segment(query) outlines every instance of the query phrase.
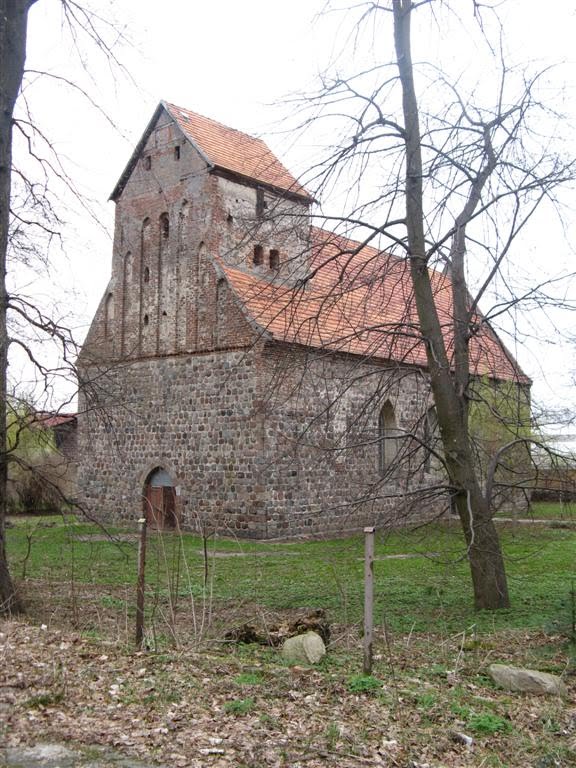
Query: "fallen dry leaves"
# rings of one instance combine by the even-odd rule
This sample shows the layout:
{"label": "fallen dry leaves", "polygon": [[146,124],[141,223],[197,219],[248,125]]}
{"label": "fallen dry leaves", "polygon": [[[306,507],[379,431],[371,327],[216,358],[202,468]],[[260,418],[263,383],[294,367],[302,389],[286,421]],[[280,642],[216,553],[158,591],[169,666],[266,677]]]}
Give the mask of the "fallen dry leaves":
{"label": "fallen dry leaves", "polygon": [[[573,698],[569,702],[499,693],[481,676],[486,664],[495,659],[519,663],[527,646],[549,648],[551,639],[537,633],[510,633],[483,647],[465,653],[461,642],[395,638],[390,653],[382,641],[374,674],[385,683],[378,691],[354,692],[349,677],[359,671],[357,650],[335,647],[320,669],[286,668],[272,650],[211,645],[202,650],[184,647],[162,653],[136,652],[120,642],[91,639],[79,632],[24,620],[0,620],[0,740],[9,746],[51,740],[113,747],[134,757],[179,766],[244,766],[257,767],[376,766],[535,766],[543,768],[576,764],[575,677],[565,677]],[[453,734],[466,731],[466,712],[472,707],[479,712],[492,712],[511,724],[508,732],[474,733],[472,748]],[[564,652],[557,637],[558,651],[552,662],[558,664]],[[434,659],[442,663],[434,672]]]}

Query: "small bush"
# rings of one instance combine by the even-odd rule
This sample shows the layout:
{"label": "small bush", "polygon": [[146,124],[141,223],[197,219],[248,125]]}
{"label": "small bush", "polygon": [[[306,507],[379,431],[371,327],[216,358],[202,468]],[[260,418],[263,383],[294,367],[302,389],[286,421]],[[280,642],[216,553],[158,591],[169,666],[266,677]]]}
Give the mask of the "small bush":
{"label": "small bush", "polygon": [[358,675],[349,678],[347,687],[350,693],[372,693],[379,689],[382,689],[384,682],[370,675]]}
{"label": "small bush", "polygon": [[242,685],[258,685],[263,682],[263,678],[261,673],[257,672],[251,673],[242,673],[236,676],[234,680],[237,684]]}
{"label": "small bush", "polygon": [[254,700],[250,698],[234,700],[225,703],[224,710],[226,713],[238,716],[248,714],[254,707]]}
{"label": "small bush", "polygon": [[512,729],[511,723],[507,720],[493,713],[486,712],[474,713],[469,716],[467,720],[467,724],[470,729],[475,732],[481,734],[509,733]]}
{"label": "small bush", "polygon": [[60,691],[56,692],[48,692],[39,694],[28,699],[25,705],[30,708],[42,708],[56,706],[64,700],[64,696],[63,692]]}

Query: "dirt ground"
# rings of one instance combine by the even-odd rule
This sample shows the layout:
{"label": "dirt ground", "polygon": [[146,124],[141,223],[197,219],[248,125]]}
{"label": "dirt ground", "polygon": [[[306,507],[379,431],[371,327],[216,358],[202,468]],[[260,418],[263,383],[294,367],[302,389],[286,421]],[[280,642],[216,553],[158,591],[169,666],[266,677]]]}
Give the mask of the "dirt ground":
{"label": "dirt ground", "polygon": [[[229,646],[214,637],[199,644],[186,641],[185,631],[180,627],[175,648],[168,642],[156,652],[135,650],[131,642],[131,621],[111,615],[87,611],[87,596],[76,595],[83,612],[70,608],[69,593],[58,602],[54,584],[50,603],[39,587],[27,618],[0,621],[0,742],[9,747],[47,742],[111,748],[130,758],[184,767],[223,766],[249,767],[390,766],[413,768],[520,766],[548,768],[576,765],[576,675],[562,638],[531,632],[512,632],[487,638],[387,637],[377,634],[375,671],[367,683],[361,675],[361,643],[356,628],[335,627],[327,656],[317,668],[286,667],[277,651],[253,646]],[[493,661],[535,666],[562,674],[570,693],[567,700],[499,692],[486,677],[486,666]]]}

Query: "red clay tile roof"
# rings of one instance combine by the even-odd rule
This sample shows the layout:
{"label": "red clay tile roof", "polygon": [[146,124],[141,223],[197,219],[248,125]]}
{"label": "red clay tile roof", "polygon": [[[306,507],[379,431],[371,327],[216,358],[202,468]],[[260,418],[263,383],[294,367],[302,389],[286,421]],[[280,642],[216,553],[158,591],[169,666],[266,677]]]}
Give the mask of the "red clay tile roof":
{"label": "red clay tile roof", "polygon": [[[223,266],[229,282],[255,322],[276,340],[318,348],[427,367],[425,347],[419,328],[407,261],[313,227],[312,232],[312,268],[318,270],[306,288],[295,288],[270,282],[235,268]],[[529,382],[489,325],[478,315],[478,332],[470,341],[471,370],[475,373],[497,379]],[[452,347],[452,321],[450,280],[444,274],[431,271],[432,284],[449,351]]]}
{"label": "red clay tile roof", "polygon": [[214,120],[169,103],[163,102],[165,107],[184,133],[204,155],[208,162],[216,167],[311,200],[311,196],[282,164],[263,141],[226,126]]}
{"label": "red clay tile roof", "polygon": [[74,424],[77,419],[77,414],[65,413],[38,412],[31,414],[31,424],[45,429],[57,427],[67,423]]}

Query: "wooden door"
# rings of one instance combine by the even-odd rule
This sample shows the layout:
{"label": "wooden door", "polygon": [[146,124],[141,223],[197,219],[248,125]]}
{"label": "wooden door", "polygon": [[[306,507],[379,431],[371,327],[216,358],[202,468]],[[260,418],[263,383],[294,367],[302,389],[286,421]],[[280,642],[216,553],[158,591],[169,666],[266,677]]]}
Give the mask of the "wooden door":
{"label": "wooden door", "polygon": [[174,488],[165,486],[161,487],[155,487],[147,485],[146,502],[146,516],[147,522],[150,528],[160,530],[176,528],[175,499]]}

